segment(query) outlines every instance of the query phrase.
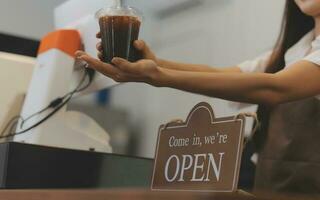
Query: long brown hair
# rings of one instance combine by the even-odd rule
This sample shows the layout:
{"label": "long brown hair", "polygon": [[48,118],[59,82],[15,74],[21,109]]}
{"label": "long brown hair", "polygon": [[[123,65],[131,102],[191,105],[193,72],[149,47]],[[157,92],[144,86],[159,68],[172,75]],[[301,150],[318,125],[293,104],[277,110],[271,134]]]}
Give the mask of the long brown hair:
{"label": "long brown hair", "polygon": [[[276,73],[282,70],[285,66],[285,53],[305,35],[313,29],[315,25],[312,17],[308,16],[302,12],[294,1],[295,0],[287,0],[286,3],[284,15],[282,23],[281,32],[273,51],[272,55],[267,68],[266,69],[266,73]],[[259,131],[255,134],[254,138],[255,145],[258,151],[262,148],[267,136],[267,131],[269,124],[270,108],[263,105],[260,105],[257,112],[261,125]]]}

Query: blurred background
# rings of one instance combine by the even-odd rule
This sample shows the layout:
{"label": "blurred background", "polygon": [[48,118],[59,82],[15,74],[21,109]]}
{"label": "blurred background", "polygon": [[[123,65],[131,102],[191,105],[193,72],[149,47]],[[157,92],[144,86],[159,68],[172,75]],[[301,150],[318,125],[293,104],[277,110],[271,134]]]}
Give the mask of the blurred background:
{"label": "blurred background", "polygon": [[[144,39],[151,47],[158,57],[183,62],[205,64],[216,66],[227,66],[234,65],[255,57],[273,48],[279,29],[284,5],[284,1],[273,0],[141,0],[128,0],[127,3],[141,10],[145,14],[140,38]],[[69,106],[69,110],[79,110],[93,117],[111,136],[111,140],[115,153],[153,158],[159,126],[173,119],[185,119],[193,106],[202,101],[206,101],[212,105],[218,117],[233,115],[243,111],[233,103],[165,88],[155,88],[147,85],[130,83],[131,84],[123,84],[107,90],[74,99]],[[0,13],[0,51],[24,55],[21,59],[29,60],[32,65],[41,38],[49,32],[54,30],[54,8],[66,0],[1,0]],[[15,81],[24,81],[18,75],[10,78]],[[0,90],[5,92],[0,95],[6,95],[6,86],[2,84]],[[256,106],[251,106],[245,110],[254,110]],[[250,131],[251,122],[246,129],[248,134]],[[0,112],[0,121],[4,117],[4,113]],[[2,76],[6,77],[6,72],[1,72]]]}

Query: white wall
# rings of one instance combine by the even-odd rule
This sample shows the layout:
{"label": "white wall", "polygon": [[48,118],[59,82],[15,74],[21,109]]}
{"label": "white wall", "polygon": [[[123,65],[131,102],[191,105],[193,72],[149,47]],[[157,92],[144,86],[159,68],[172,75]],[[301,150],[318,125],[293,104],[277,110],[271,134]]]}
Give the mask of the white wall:
{"label": "white wall", "polygon": [[[159,19],[151,17],[147,11],[142,36],[152,47],[159,57],[186,62],[208,64],[214,66],[225,66],[234,65],[247,59],[252,58],[272,48],[279,30],[284,1],[274,0],[203,0],[203,5],[182,12],[166,18]],[[216,115],[220,117],[238,113],[238,110],[231,109],[227,102],[215,99],[164,88],[154,88],[141,84],[126,84],[119,87],[113,91],[113,105],[127,109],[131,115],[131,123],[139,129],[140,133],[140,143],[139,154],[142,156],[153,157],[157,136],[157,132],[159,125],[166,122],[171,119],[181,118],[185,119],[189,111],[197,102],[206,101],[213,105]],[[136,5],[143,7],[143,0],[139,0],[142,4]],[[130,4],[135,4],[132,0]]]}
{"label": "white wall", "polygon": [[0,5],[0,32],[35,39],[39,39],[43,37],[46,33],[52,31],[54,26],[53,23],[53,9],[59,4],[66,0],[1,0]]}

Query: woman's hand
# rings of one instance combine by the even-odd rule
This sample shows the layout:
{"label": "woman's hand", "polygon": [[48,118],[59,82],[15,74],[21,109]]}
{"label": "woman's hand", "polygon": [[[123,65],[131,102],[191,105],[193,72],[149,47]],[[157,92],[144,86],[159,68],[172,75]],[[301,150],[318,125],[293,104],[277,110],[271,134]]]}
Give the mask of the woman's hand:
{"label": "woman's hand", "polygon": [[[153,61],[159,65],[158,60],[154,53],[151,50],[147,44],[142,40],[136,40],[134,43],[134,47],[139,51],[142,53],[142,58],[144,59],[148,59]],[[96,47],[98,51],[98,55],[97,55],[100,60],[103,60],[103,49],[102,44],[100,41],[96,46]],[[101,39],[101,33],[98,33],[97,36],[97,38]]]}
{"label": "woman's hand", "polygon": [[148,59],[144,59],[137,61],[139,62],[131,63],[124,59],[120,58],[115,58],[111,61],[113,65],[105,63],[101,61],[90,56],[82,51],[77,51],[76,56],[77,58],[84,61],[88,63],[89,67],[98,71],[108,77],[118,82],[143,82],[152,85],[156,86],[156,80],[160,73],[159,66],[152,60]]}

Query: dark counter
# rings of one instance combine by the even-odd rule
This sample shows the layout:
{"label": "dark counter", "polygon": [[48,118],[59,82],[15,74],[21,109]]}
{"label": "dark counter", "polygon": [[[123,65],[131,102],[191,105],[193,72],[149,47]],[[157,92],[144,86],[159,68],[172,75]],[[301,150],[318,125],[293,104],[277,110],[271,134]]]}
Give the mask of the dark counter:
{"label": "dark counter", "polygon": [[48,189],[55,188],[59,189],[68,188],[101,188],[134,187],[141,187],[150,188],[153,166],[153,160],[149,159],[130,157],[119,155],[99,153],[48,147],[17,143],[4,143],[0,145],[0,188],[5,189]]}

